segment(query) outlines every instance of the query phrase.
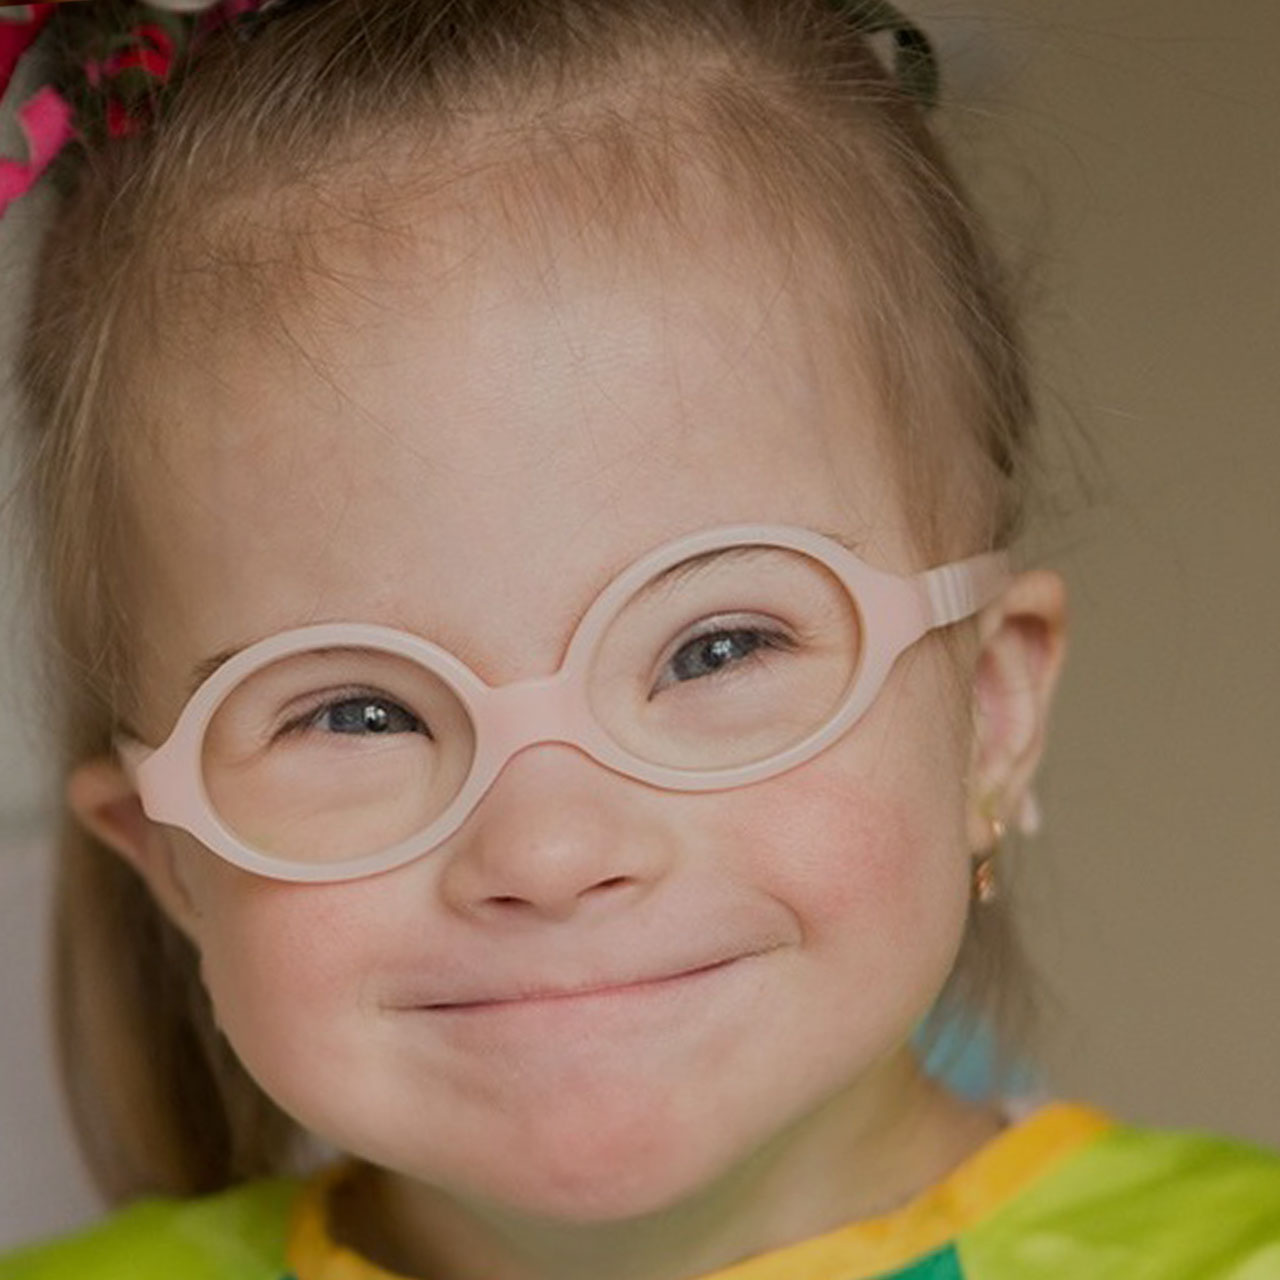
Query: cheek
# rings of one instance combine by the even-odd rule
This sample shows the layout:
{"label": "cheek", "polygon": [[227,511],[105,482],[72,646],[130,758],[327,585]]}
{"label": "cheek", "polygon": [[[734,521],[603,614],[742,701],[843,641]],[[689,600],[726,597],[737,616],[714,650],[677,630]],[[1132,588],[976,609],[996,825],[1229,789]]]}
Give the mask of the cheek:
{"label": "cheek", "polygon": [[201,960],[201,973],[220,1025],[249,1070],[265,1084],[282,1070],[281,1053],[295,1059],[334,1053],[337,1043],[329,1042],[325,1031],[341,1021],[333,1015],[352,1000],[351,975],[362,971],[355,949],[361,933],[354,927],[351,894],[342,902],[331,886],[288,885],[263,879],[228,866],[202,850],[195,854],[187,881],[197,916],[194,927]]}
{"label": "cheek", "polygon": [[948,966],[959,945],[967,909],[968,857],[963,840],[963,811],[943,787],[886,787],[880,770],[875,770],[875,786],[834,762],[805,766],[768,783],[740,792],[722,809],[723,839],[735,850],[742,875],[790,911],[809,946],[858,950],[864,964],[887,969],[912,964],[912,957],[926,967]]}

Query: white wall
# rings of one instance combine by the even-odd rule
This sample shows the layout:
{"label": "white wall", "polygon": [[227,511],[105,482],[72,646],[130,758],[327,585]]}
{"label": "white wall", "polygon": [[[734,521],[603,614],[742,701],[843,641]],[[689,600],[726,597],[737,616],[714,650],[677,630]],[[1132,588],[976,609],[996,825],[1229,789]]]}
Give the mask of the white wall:
{"label": "white wall", "polygon": [[[1270,0],[1231,0],[1210,9],[1198,0],[918,0],[944,46],[952,87],[963,103],[948,121],[1015,250],[1035,247],[1055,301],[1039,311],[1050,431],[1062,432],[1069,409],[1095,441],[1107,486],[1097,506],[1049,529],[1038,541],[1073,587],[1075,640],[1043,792],[1046,834],[1019,854],[1031,948],[1059,994],[1050,1021],[1046,1060],[1061,1092],[1089,1096],[1140,1121],[1214,1127],[1280,1144],[1275,1062],[1280,1061],[1280,848],[1280,786],[1280,597],[1277,593],[1280,367],[1280,189],[1275,138],[1280,112],[1280,8]],[[25,763],[40,705],[29,697],[13,637],[19,608],[8,571],[0,566],[0,965],[10,978],[0,985],[0,1245],[84,1218],[93,1204],[75,1170],[50,1082],[41,1009],[41,924],[46,854],[39,838],[39,772]],[[22,215],[0,224],[0,321],[13,314]]]}

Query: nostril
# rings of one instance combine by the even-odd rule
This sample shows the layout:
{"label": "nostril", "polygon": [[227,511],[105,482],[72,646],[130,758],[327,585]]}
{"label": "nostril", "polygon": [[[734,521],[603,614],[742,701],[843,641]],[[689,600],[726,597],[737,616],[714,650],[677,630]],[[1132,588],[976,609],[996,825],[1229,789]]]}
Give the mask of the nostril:
{"label": "nostril", "polygon": [[634,877],[624,874],[604,878],[563,896],[553,892],[543,895],[532,893],[526,895],[509,893],[486,895],[484,902],[488,908],[505,913],[531,910],[537,913],[545,913],[558,918],[566,918],[588,897],[594,897],[602,893],[625,888],[635,883]]}

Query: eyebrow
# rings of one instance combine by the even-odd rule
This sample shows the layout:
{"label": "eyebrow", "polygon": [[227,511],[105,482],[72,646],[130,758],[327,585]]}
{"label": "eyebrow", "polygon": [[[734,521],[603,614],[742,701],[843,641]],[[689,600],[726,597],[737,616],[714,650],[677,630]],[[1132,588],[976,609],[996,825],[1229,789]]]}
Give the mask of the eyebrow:
{"label": "eyebrow", "polygon": [[[217,671],[229,661],[245,650],[270,636],[263,636],[240,645],[230,647],[200,661],[193,667],[188,678],[187,691],[188,699]],[[323,657],[347,651],[343,646],[320,646],[306,651],[310,655]]]}
{"label": "eyebrow", "polygon": [[[697,573],[711,563],[728,554],[747,555],[769,549],[767,545],[755,546],[749,544],[737,547],[727,547],[682,561],[670,567],[646,587],[646,591],[673,584]],[[229,647],[201,660],[194,665],[189,675],[186,692],[188,699],[217,671],[229,661],[264,637]],[[856,555],[862,555],[863,544],[845,534],[826,530],[814,530],[822,536]],[[316,653],[333,652],[337,650],[317,649]]]}
{"label": "eyebrow", "polygon": [[[670,566],[645,586],[640,594],[645,595],[655,590],[687,581],[715,563],[721,562],[728,556],[747,559],[777,549],[767,543],[732,545],[699,554]],[[861,556],[864,545],[844,534],[815,529],[814,533],[839,545],[854,555]]]}
{"label": "eyebrow", "polygon": [[730,562],[748,561],[765,555],[775,549],[767,544],[752,544],[748,543],[718,548],[695,554],[668,567],[641,587],[633,599],[648,598],[689,583],[715,567]]}
{"label": "eyebrow", "polygon": [[236,646],[232,646],[200,661],[193,667],[188,679],[186,696],[191,697],[198,688],[226,663],[257,641],[255,640]]}

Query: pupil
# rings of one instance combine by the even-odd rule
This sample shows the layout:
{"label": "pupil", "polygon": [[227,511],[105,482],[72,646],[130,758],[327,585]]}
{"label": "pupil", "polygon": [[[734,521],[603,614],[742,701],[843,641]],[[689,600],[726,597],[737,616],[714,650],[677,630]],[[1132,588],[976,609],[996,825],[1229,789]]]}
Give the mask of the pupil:
{"label": "pupil", "polygon": [[745,630],[714,634],[687,647],[675,660],[674,667],[677,679],[691,680],[707,674],[717,672],[740,661],[762,646],[762,639],[757,633]]}
{"label": "pupil", "polygon": [[330,730],[337,733],[359,735],[363,734],[380,735],[411,730],[416,727],[410,716],[397,706],[377,700],[350,699],[327,708],[324,713],[325,723]]}
{"label": "pupil", "polygon": [[714,669],[722,666],[733,658],[736,642],[728,636],[722,636],[711,641],[707,650],[707,664]]}
{"label": "pupil", "polygon": [[386,707],[379,704],[369,703],[364,706],[364,727],[371,732],[378,733],[384,732],[389,728],[390,720]]}

